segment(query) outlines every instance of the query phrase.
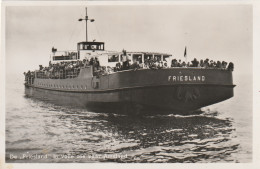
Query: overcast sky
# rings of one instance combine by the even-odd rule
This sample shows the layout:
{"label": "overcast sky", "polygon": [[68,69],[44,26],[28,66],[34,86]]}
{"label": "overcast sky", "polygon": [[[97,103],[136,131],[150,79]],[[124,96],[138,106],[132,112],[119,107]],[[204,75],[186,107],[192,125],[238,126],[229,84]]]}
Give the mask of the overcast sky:
{"label": "overcast sky", "polygon": [[[173,5],[157,6],[153,5],[141,6],[113,6],[88,6],[88,13],[89,17],[95,19],[95,23],[89,23],[89,40],[104,41],[106,49],[120,51],[125,48],[128,51],[143,51],[164,52],[172,54],[177,58],[184,60],[183,54],[186,45],[189,61],[195,57],[200,59],[210,58],[208,59],[231,61],[235,63],[235,74],[246,73],[252,74],[252,6],[248,5]],[[47,65],[49,60],[52,46],[54,46],[60,50],[76,50],[76,42],[85,41],[85,23],[77,20],[85,16],[85,7],[81,6],[45,6],[47,7],[20,6],[6,7],[6,63],[7,73],[22,73],[30,69],[37,69],[39,64]]]}

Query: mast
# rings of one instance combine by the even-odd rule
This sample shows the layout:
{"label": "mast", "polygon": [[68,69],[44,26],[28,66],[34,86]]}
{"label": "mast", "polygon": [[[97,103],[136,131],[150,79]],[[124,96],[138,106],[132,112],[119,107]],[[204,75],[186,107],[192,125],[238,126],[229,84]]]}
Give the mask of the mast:
{"label": "mast", "polygon": [[86,14],[85,18],[86,22],[86,43],[88,40],[87,27],[87,22],[88,18],[87,13],[87,7],[84,9],[86,10]]}
{"label": "mast", "polygon": [[84,9],[86,10],[86,14],[85,19],[80,18],[80,19],[77,20],[80,21],[85,20],[86,22],[86,43],[88,41],[88,37],[87,28],[87,21],[90,20],[90,22],[94,22],[96,20],[92,19],[89,19],[87,13],[87,7]]}

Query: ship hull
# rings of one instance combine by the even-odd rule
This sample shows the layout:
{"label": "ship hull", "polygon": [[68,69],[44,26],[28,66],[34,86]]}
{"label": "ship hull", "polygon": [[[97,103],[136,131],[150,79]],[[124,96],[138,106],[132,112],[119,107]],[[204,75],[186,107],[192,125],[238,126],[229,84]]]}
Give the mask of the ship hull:
{"label": "ship hull", "polygon": [[171,113],[182,114],[191,114],[202,107],[210,105],[229,99],[234,96],[233,89],[234,85],[198,84],[177,84],[173,85],[165,85],[136,87],[124,89],[91,92],[87,91],[76,92],[66,91],[62,91],[39,88],[34,86],[26,85],[25,89],[25,93],[27,96],[51,102],[55,104],[64,105],[68,105],[87,109],[91,111],[102,112],[108,112],[124,114],[134,114],[138,113],[149,114],[167,114]]}

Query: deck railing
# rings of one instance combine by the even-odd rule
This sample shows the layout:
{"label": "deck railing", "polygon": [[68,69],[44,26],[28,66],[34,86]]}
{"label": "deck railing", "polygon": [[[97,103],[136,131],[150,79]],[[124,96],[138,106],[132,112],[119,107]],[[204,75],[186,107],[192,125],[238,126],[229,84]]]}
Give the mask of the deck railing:
{"label": "deck railing", "polygon": [[78,77],[79,73],[80,73],[80,69],[75,69],[71,70],[62,70],[50,72],[48,71],[37,71],[36,74],[36,78],[45,79],[62,79],[73,78]]}

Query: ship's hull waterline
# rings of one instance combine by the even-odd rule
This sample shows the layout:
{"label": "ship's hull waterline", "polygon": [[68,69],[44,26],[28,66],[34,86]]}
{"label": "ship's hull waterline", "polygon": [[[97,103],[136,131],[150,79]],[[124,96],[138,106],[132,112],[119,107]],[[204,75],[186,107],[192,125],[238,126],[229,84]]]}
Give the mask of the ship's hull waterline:
{"label": "ship's hull waterline", "polygon": [[203,107],[220,102],[233,97],[233,88],[234,88],[231,71],[215,69],[181,68],[160,69],[156,70],[147,69],[139,70],[124,71],[98,77],[92,76],[86,68],[81,70],[78,78],[66,79],[42,79],[36,78],[31,86],[27,84],[25,92],[27,96],[47,100],[56,104],[69,105],[86,108],[90,110],[105,112],[123,113],[121,114],[130,113],[181,113],[185,114],[190,113]]}

